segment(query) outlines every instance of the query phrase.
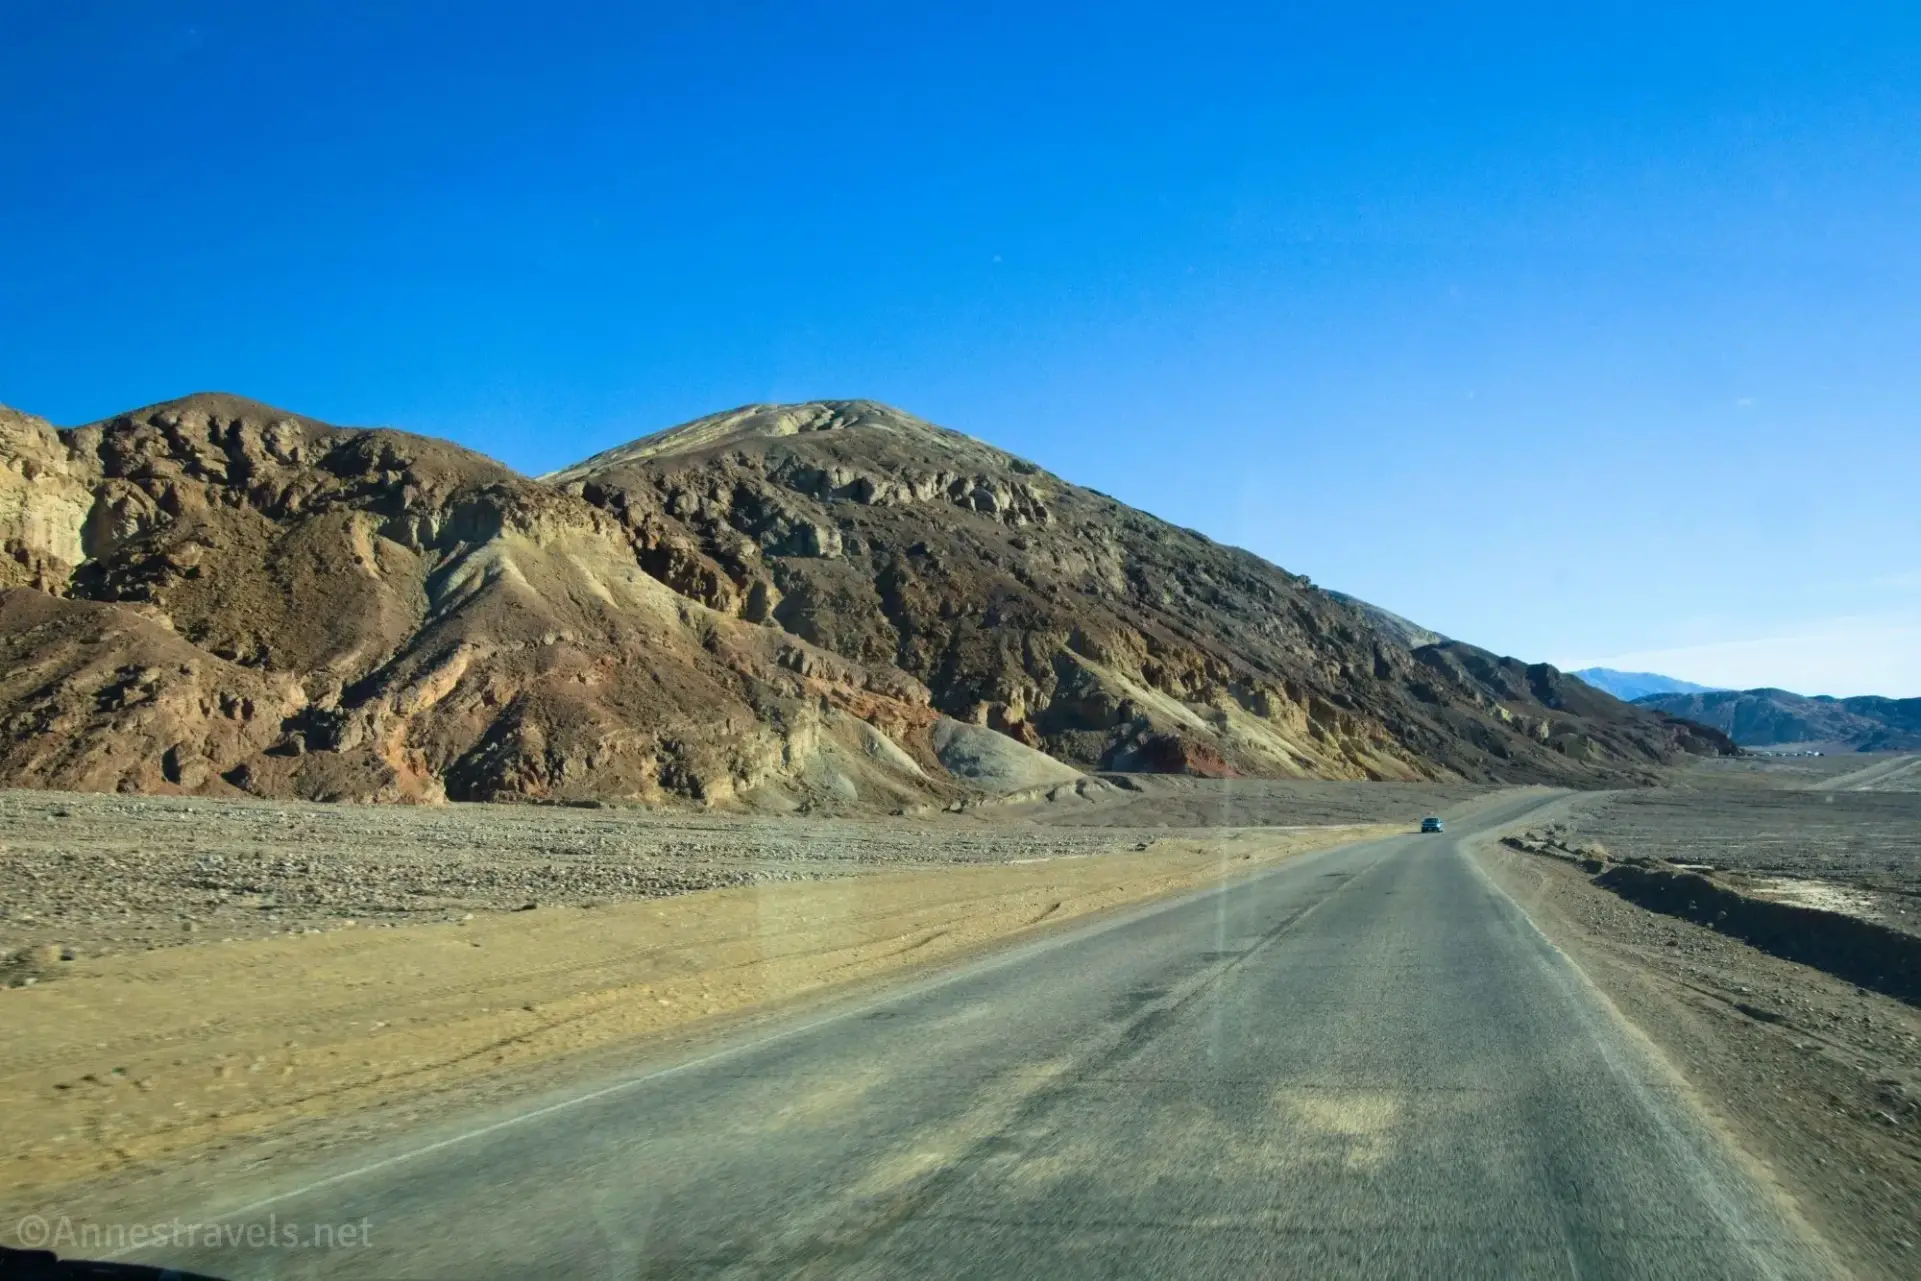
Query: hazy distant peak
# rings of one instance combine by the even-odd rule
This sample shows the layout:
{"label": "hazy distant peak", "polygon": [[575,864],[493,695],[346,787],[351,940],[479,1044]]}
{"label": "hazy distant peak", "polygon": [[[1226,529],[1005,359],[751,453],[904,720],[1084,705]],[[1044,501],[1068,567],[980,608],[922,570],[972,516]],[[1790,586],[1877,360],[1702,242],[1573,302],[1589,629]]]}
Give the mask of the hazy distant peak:
{"label": "hazy distant peak", "polygon": [[1622,700],[1629,701],[1660,694],[1688,694],[1717,692],[1718,688],[1697,684],[1655,673],[1622,671],[1600,667],[1592,667],[1571,672],[1573,676]]}

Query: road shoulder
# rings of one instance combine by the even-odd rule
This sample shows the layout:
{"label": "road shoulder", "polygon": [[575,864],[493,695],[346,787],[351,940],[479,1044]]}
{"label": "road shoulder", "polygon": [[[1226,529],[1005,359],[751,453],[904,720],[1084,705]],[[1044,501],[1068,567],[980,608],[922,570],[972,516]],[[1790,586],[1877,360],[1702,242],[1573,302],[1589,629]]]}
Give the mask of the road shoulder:
{"label": "road shoulder", "polygon": [[1578,866],[1493,844],[1491,839],[1473,847],[1479,864],[1681,1075],[1698,1103],[1858,1276],[1904,1278],[1921,1271],[1921,1105],[1921,1011],[1760,952],[1701,926],[1637,907],[1592,884]]}

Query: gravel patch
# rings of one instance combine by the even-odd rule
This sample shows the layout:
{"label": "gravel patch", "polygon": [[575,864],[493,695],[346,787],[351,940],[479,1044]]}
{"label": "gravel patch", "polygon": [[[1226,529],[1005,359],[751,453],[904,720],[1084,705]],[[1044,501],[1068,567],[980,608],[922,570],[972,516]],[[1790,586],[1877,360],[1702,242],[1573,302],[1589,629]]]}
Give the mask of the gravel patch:
{"label": "gravel patch", "polygon": [[959,819],[873,821],[763,818],[551,806],[459,805],[411,808],[14,791],[0,791],[0,956],[15,958],[51,946],[89,955],[207,940],[457,919],[468,913],[652,898],[734,886],[849,876],[880,870],[1007,863],[1129,848],[1155,835],[1116,829],[1051,830],[1025,825],[1008,829]]}

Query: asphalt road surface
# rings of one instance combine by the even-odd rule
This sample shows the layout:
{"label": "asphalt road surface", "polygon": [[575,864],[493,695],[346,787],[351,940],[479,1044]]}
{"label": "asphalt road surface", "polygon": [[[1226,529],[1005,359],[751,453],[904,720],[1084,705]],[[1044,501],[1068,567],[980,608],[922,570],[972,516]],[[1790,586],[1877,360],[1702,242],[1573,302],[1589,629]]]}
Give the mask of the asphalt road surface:
{"label": "asphalt road surface", "polygon": [[1808,784],[1809,790],[1877,790],[1890,789],[1909,790],[1921,782],[1921,755],[1907,754],[1878,761],[1861,769],[1822,781]]}
{"label": "asphalt road surface", "polygon": [[1026,945],[839,1012],[757,1029],[688,1063],[656,1067],[471,1134],[448,1132],[369,1157],[378,1164],[232,1215],[282,1232],[365,1221],[369,1246],[171,1250],[148,1258],[228,1277],[456,1278],[835,1277],[1816,1277],[1827,1269],[1571,965],[1481,873],[1461,845],[1541,802],[1512,795],[1483,803],[1442,836],[1411,835],[1311,854],[1243,882]]}

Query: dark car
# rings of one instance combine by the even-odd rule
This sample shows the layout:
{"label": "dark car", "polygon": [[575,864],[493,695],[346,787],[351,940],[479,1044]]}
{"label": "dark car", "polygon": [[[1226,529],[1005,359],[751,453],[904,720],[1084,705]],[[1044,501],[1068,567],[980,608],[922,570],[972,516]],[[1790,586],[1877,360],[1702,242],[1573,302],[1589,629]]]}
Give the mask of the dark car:
{"label": "dark car", "polygon": [[1421,833],[1440,833],[1444,831],[1443,821],[1439,817],[1429,816],[1422,820],[1420,828]]}

